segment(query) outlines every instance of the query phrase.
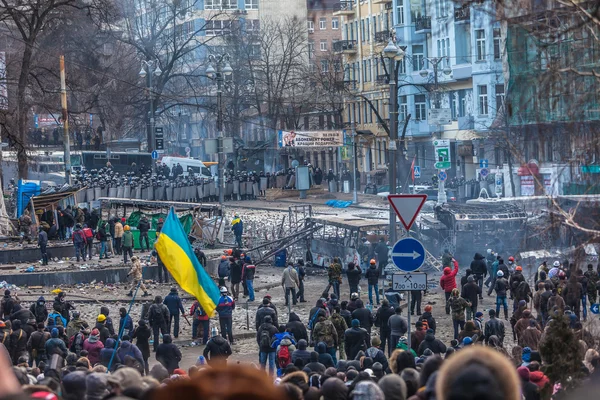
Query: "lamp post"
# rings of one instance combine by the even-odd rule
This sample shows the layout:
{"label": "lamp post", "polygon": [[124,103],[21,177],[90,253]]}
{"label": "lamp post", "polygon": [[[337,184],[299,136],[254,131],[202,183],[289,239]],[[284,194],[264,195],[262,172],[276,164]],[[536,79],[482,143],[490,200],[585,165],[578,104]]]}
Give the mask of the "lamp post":
{"label": "lamp post", "polygon": [[[389,178],[390,194],[396,194],[396,166],[397,162],[396,158],[396,154],[398,134],[398,121],[397,98],[397,87],[396,80],[397,72],[395,68],[395,62],[403,59],[404,53],[402,49],[395,45],[394,41],[390,38],[389,42],[383,51],[384,56],[389,59],[389,117],[390,141],[389,145],[390,157]],[[389,238],[390,244],[393,245],[396,241],[396,215],[394,210],[390,203],[389,214],[389,229],[390,233]]]}
{"label": "lamp post", "polygon": [[[445,60],[447,62],[446,66],[442,69],[443,74],[447,76],[451,74],[452,72],[451,68],[448,65],[449,57],[438,57],[430,58],[424,57],[424,59],[430,62],[433,66],[433,72],[434,86],[433,90],[435,98],[434,100],[435,108],[440,109],[439,87],[438,70],[440,63]],[[437,204],[440,205],[447,202],[447,198],[445,190],[445,181],[438,179],[438,197]],[[429,70],[424,68],[419,71],[419,75],[424,78],[431,76]],[[439,123],[438,128],[439,130]]]}
{"label": "lamp post", "polygon": [[[158,60],[142,60],[139,75],[143,80],[147,77],[146,83],[148,91],[149,103],[149,110],[147,128],[148,151],[151,152],[155,149],[155,109],[153,88],[153,76],[158,77],[163,73],[158,64]],[[156,160],[152,159],[152,172],[156,173]]]}
{"label": "lamp post", "polygon": [[217,83],[217,110],[218,152],[218,176],[219,198],[219,204],[224,204],[224,193],[225,189],[224,174],[225,163],[224,156],[224,148],[223,143],[224,139],[223,130],[223,120],[222,101],[223,85],[225,77],[232,75],[233,70],[229,63],[230,55],[224,54],[215,56],[211,54],[208,58],[209,60],[209,64],[206,70],[206,75]]}

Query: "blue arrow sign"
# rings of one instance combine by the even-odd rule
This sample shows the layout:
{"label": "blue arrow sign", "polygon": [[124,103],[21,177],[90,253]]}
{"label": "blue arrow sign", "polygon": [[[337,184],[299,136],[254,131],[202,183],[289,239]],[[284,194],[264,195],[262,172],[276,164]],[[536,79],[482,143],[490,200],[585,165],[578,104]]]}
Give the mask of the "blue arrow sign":
{"label": "blue arrow sign", "polygon": [[400,240],[393,246],[391,257],[394,264],[401,270],[407,272],[412,272],[421,267],[425,259],[425,249],[421,242],[413,238],[408,237]]}
{"label": "blue arrow sign", "polygon": [[488,168],[489,165],[488,160],[489,159],[481,159],[479,163],[479,166],[482,170],[484,168]]}
{"label": "blue arrow sign", "polygon": [[590,307],[590,311],[594,314],[600,314],[600,305],[596,303],[597,304],[592,304]]}
{"label": "blue arrow sign", "polygon": [[151,157],[153,160],[157,160],[159,158],[159,154],[158,151],[154,150],[153,152],[152,150]]}
{"label": "blue arrow sign", "polygon": [[421,170],[420,166],[414,166],[413,170],[414,172],[414,177],[416,178],[420,178],[421,176]]}

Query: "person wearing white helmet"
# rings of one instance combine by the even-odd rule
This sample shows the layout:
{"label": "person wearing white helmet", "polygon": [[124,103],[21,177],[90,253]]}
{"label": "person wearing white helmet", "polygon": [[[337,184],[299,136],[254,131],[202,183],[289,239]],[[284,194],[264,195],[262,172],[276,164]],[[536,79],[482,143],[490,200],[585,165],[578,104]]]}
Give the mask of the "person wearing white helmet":
{"label": "person wearing white helmet", "polygon": [[223,337],[228,336],[229,342],[233,344],[232,319],[232,314],[235,307],[235,302],[228,294],[228,289],[224,286],[220,288],[221,297],[218,302],[216,309],[219,315],[220,326]]}
{"label": "person wearing white helmet", "polygon": [[560,267],[561,265],[559,261],[557,259],[555,262],[554,260],[553,266],[550,270],[548,274],[548,278],[550,279],[558,275],[560,271]]}
{"label": "person wearing white helmet", "polygon": [[488,296],[491,295],[492,291],[496,291],[496,315],[499,315],[500,307],[502,304],[504,311],[505,319],[508,320],[508,312],[507,291],[509,287],[508,282],[504,276],[504,272],[501,270],[497,271],[497,276],[495,280],[494,286],[490,288],[488,292]]}

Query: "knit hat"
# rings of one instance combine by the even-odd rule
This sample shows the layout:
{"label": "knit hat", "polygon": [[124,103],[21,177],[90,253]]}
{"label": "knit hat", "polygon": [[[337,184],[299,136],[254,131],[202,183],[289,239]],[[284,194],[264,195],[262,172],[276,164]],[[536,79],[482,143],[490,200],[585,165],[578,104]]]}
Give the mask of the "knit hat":
{"label": "knit hat", "polygon": [[517,368],[517,372],[520,377],[523,381],[529,381],[530,379],[530,372],[528,368],[524,366],[520,366],[522,367]]}
{"label": "knit hat", "polygon": [[480,311],[478,311],[475,315],[476,319],[477,318],[483,317],[483,313]]}
{"label": "knit hat", "polygon": [[381,341],[379,337],[374,337],[371,339],[371,343],[373,347],[379,347],[381,345]]}
{"label": "knit hat", "polygon": [[431,312],[432,310],[432,306],[430,305],[426,305],[424,309],[425,312]]}
{"label": "knit hat", "polygon": [[463,346],[467,346],[472,345],[473,341],[470,337],[465,337],[463,340]]}
{"label": "knit hat", "polygon": [[353,319],[351,322],[351,326],[354,328],[356,328],[360,327],[360,321],[357,319]]}
{"label": "knit hat", "polygon": [[531,352],[531,348],[527,347],[524,347],[522,351],[522,360],[525,362],[530,362]]}

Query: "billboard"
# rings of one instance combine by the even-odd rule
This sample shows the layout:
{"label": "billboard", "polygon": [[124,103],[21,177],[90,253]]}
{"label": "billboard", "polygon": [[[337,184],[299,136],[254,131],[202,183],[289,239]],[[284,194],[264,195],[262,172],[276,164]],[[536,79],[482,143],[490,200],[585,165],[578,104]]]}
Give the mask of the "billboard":
{"label": "billboard", "polygon": [[338,147],[343,145],[343,131],[279,131],[278,132],[278,148],[296,147],[300,148],[313,147]]}

